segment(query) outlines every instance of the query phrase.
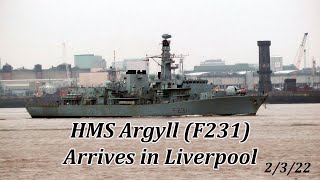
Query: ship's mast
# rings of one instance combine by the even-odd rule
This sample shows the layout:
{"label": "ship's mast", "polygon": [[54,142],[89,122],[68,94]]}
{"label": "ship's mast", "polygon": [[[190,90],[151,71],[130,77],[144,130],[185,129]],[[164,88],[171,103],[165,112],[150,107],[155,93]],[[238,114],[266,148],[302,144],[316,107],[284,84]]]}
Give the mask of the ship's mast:
{"label": "ship's mast", "polygon": [[170,80],[172,79],[171,74],[171,65],[173,62],[171,58],[170,49],[170,41],[167,39],[171,38],[171,35],[167,34],[163,34],[162,37],[164,40],[162,42],[162,57],[161,74],[161,80],[166,81],[166,80]]}
{"label": "ship's mast", "polygon": [[184,57],[181,55],[182,56],[179,61],[179,72],[180,74],[184,74],[183,64],[184,62]]}
{"label": "ship's mast", "polygon": [[114,53],[113,56],[114,54],[113,62],[113,66],[111,66],[111,77],[112,75],[111,80],[113,84],[116,82],[116,78],[117,74],[115,61],[116,57],[116,53],[114,49]]}
{"label": "ship's mast", "polygon": [[314,57],[312,59],[312,82],[311,87],[314,87],[315,78],[316,68],[316,61]]}

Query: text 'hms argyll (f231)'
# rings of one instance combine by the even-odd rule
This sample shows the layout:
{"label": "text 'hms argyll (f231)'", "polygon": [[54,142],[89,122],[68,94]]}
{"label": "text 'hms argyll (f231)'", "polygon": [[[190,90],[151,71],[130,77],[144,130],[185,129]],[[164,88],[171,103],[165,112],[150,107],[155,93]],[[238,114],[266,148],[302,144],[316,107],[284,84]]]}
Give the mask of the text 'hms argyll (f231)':
{"label": "text 'hms argyll (f231)'", "polygon": [[168,122],[166,126],[139,126],[133,125],[129,122],[124,124],[123,126],[119,126],[114,122],[105,123],[103,122],[98,123],[88,122],[81,122],[83,123],[74,122],[73,125],[70,138],[103,138],[108,139],[112,138],[125,139],[135,139],[139,138],[141,143],[155,143],[159,142],[162,138],[171,139],[178,139],[179,130],[184,129],[183,138],[186,143],[190,143],[194,139],[202,138],[205,139],[221,139],[228,138],[238,140],[241,144],[247,141],[249,137],[250,133],[250,124],[247,122],[239,123],[239,122],[232,124],[225,122],[216,123],[214,122],[189,122],[185,128],[180,128],[180,122]]}

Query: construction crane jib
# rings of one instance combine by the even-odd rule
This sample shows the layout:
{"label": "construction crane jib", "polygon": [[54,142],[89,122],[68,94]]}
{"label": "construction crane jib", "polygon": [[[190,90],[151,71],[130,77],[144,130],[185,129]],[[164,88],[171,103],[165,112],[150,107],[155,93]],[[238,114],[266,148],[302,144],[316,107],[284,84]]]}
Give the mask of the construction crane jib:
{"label": "construction crane jib", "polygon": [[296,56],[295,61],[296,68],[300,69],[301,59],[302,61],[302,56],[304,56],[304,68],[306,68],[306,50],[305,46],[308,34],[309,33],[304,33],[304,35],[302,41],[300,45]]}

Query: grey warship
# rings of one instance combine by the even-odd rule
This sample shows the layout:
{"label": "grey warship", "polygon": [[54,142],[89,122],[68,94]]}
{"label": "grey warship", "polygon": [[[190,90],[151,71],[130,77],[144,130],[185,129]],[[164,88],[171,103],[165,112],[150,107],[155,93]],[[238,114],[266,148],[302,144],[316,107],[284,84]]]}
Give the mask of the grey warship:
{"label": "grey warship", "polygon": [[255,115],[261,105],[265,102],[267,95],[265,94],[246,95],[240,92],[236,87],[230,86],[225,91],[214,89],[213,84],[208,84],[208,80],[196,80],[186,79],[185,77],[172,74],[172,70],[177,69],[177,65],[174,64],[174,54],[170,54],[170,41],[171,35],[165,34],[162,37],[162,55],[149,58],[161,58],[161,70],[155,78],[150,81],[145,70],[129,70],[118,80],[115,79],[115,70],[109,71],[113,75],[111,80],[106,82],[105,87],[80,87],[70,88],[68,93],[64,96],[44,100],[35,98],[27,104],[26,109],[32,118],[55,118],[78,117],[132,117],[155,116],[170,116],[193,115]]}

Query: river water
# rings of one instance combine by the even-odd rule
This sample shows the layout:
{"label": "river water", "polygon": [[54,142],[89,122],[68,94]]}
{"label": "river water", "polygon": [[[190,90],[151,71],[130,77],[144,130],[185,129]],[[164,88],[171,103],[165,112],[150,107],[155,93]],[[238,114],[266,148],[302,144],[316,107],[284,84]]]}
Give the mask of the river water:
{"label": "river water", "polygon": [[[116,118],[45,119],[32,119],[25,109],[0,109],[0,179],[108,179],[191,179],[282,179],[287,178],[287,173],[293,163],[301,162],[304,166],[301,167],[302,173],[294,173],[299,165],[295,165],[288,177],[292,179],[320,179],[320,104],[274,104],[260,108],[256,116],[215,116],[205,117],[199,116],[177,117]],[[124,139],[112,138],[107,138],[70,139],[71,131],[73,122],[93,122],[116,123],[115,134],[119,132],[128,121],[133,126],[166,126],[169,121],[179,122],[178,138],[161,139],[156,143],[141,143],[139,138]],[[163,165],[167,148],[172,148],[175,154],[181,147],[186,152],[224,152],[228,153],[235,152],[239,153],[246,152],[251,152],[252,148],[258,148],[257,165],[242,165],[238,164],[232,165],[225,164],[221,165],[219,170],[213,170],[212,162],[208,165],[193,165]],[[208,139],[200,138],[192,140],[190,144],[183,140],[185,127],[191,122],[214,122],[218,124],[222,122],[232,124],[245,121],[250,123],[250,136],[244,144],[236,140],[228,138],[222,139]],[[125,153],[136,152],[135,162],[131,165],[116,165],[112,163],[108,165],[87,164],[77,165],[61,165],[70,149],[74,148],[77,152],[97,152],[101,147],[106,152]],[[140,165],[141,152],[145,147],[150,152],[157,152],[159,156],[159,165]],[[272,173],[279,161],[288,163],[285,174],[280,172],[281,165],[272,176]],[[271,172],[264,172],[269,167],[265,163],[272,163]],[[309,172],[303,173],[306,167],[305,163],[310,163]]]}

